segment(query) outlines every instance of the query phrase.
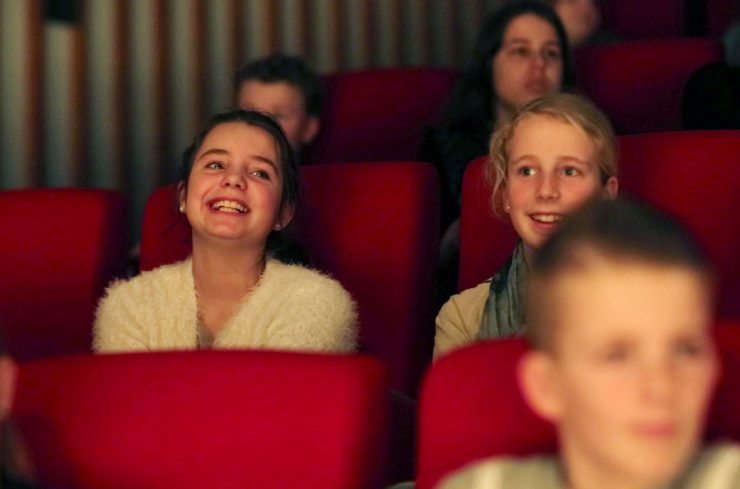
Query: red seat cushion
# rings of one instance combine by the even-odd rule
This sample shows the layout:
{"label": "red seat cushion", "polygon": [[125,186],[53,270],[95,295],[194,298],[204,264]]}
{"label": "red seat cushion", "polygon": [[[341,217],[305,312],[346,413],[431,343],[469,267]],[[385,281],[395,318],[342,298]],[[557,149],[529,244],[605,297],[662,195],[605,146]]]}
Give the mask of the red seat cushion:
{"label": "red seat cushion", "polygon": [[694,234],[716,266],[720,281],[720,297],[719,312],[721,316],[740,318],[740,201],[740,131],[684,131],[682,132],[649,134],[620,137],[621,193],[632,194],[674,215]]}
{"label": "red seat cushion", "polygon": [[82,489],[180,488],[288,488],[309,487],[333,489],[377,487],[383,474],[380,468],[386,427],[386,371],[374,358],[249,351],[201,351],[70,357],[21,365],[14,420],[27,446],[43,487],[71,487]]}
{"label": "red seat cushion", "polygon": [[513,253],[518,237],[506,214],[500,217],[495,216],[492,209],[491,200],[492,189],[484,175],[487,157],[480,157],[467,166],[463,182],[460,229],[460,239],[458,291],[473,287],[494,274]]}
{"label": "red seat cushion", "polygon": [[122,195],[114,191],[82,189],[32,189],[0,192],[0,226],[6,233],[0,245],[0,319],[7,347],[11,354],[22,360],[58,354],[87,352],[90,348],[93,315],[98,300],[106,284],[123,269],[126,246],[125,202]]}
{"label": "red seat cushion", "polygon": [[702,65],[721,59],[721,49],[713,41],[700,39],[674,39],[624,43],[609,45],[586,46],[577,52],[576,61],[579,87],[608,115],[618,134],[627,134],[680,129],[682,96],[685,84],[691,74]]}
{"label": "red seat cushion", "polygon": [[415,160],[424,127],[438,123],[442,106],[446,103],[456,78],[456,71],[443,68],[395,68],[370,70],[335,74],[325,77],[327,96],[322,118],[322,127],[319,137],[308,149],[306,159],[312,163],[347,162],[354,161]]}

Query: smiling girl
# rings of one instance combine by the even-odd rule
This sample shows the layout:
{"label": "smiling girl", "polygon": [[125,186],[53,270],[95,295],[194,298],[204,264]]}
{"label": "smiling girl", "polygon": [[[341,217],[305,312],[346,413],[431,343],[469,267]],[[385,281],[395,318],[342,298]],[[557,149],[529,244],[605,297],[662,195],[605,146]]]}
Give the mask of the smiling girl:
{"label": "smiling girl", "polygon": [[184,261],[147,272],[131,280],[112,285],[100,303],[94,328],[93,350],[99,352],[210,348],[259,348],[335,352],[354,351],[356,343],[357,318],[353,300],[337,281],[302,266],[284,264],[270,256],[276,243],[293,218],[300,184],[298,169],[288,142],[279,126],[269,117],[258,112],[232,111],[216,115],[210,119],[184,154],[179,193],[179,210],[186,215],[192,229],[192,256]]}
{"label": "smiling girl", "polygon": [[593,104],[575,95],[559,94],[537,100],[529,104],[508,124],[492,136],[488,173],[493,183],[492,204],[495,212],[507,214],[520,239],[511,258],[490,280],[452,297],[442,308],[436,320],[435,356],[478,340],[521,334],[526,324],[523,296],[527,279],[527,268],[533,254],[558,227],[563,217],[596,195],[615,197],[618,189],[616,139],[608,120]]}

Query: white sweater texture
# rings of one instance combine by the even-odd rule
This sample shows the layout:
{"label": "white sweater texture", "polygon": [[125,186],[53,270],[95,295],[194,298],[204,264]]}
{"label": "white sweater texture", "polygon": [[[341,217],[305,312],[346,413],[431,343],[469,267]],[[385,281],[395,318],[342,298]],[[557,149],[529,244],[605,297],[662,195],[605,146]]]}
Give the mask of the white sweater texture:
{"label": "white sweater texture", "polygon": [[[357,331],[357,316],[356,307],[348,292],[335,280],[314,270],[295,265],[288,265],[269,258],[258,287],[246,295],[234,314],[215,337],[213,348],[236,349],[248,348],[326,352],[351,352],[356,349]],[[128,280],[116,282],[108,288],[98,307],[93,335],[93,350],[98,353],[167,350],[189,350],[198,348],[197,306],[191,258],[181,262],[163,266]]]}

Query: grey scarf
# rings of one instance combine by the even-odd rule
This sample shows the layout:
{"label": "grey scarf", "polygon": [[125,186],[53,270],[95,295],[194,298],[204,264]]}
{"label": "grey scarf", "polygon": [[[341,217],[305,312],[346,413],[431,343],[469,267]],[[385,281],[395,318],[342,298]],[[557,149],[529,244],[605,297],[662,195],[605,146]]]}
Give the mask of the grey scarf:
{"label": "grey scarf", "polygon": [[516,247],[513,254],[500,270],[492,278],[479,332],[477,337],[479,340],[514,336],[522,333],[525,321],[523,295],[526,284],[527,267],[524,256],[523,244],[519,242]]}

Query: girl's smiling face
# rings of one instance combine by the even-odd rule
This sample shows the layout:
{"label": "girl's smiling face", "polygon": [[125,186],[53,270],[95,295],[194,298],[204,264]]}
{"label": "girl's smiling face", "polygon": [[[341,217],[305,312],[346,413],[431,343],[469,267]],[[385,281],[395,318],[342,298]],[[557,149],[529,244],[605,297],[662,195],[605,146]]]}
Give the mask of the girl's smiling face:
{"label": "girl's smiling face", "polygon": [[616,197],[617,181],[613,176],[603,186],[601,172],[595,161],[595,143],[578,127],[548,115],[531,115],[518,122],[509,144],[509,160],[507,166],[507,180],[504,192],[504,209],[509,213],[512,224],[528,251],[539,248],[558,226],[560,221],[570,212],[601,191]]}
{"label": "girl's smiling face", "polygon": [[264,248],[269,233],[280,226],[280,205],[282,193],[282,172],[277,144],[265,130],[240,122],[228,122],[217,125],[209,132],[195,154],[187,185],[181,192],[180,199],[193,230],[194,244],[197,239],[219,239],[238,240],[251,247]]}

